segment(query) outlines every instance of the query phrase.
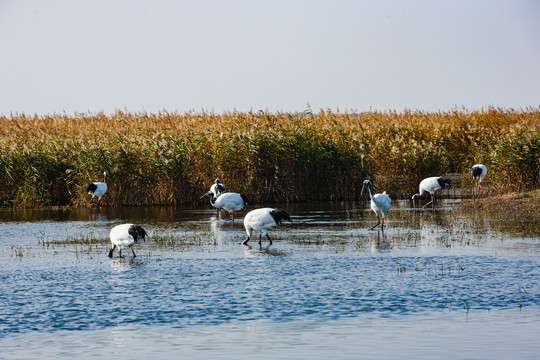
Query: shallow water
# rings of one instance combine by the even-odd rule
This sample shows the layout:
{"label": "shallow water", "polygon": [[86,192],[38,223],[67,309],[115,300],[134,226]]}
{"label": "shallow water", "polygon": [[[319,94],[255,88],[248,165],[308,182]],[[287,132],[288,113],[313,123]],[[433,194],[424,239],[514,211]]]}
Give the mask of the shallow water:
{"label": "shallow water", "polygon": [[[233,223],[218,219],[213,209],[148,208],[43,210],[0,213],[0,345],[3,357],[16,358],[93,356],[116,353],[130,357],[165,358],[183,354],[223,358],[272,357],[279,352],[286,358],[326,357],[357,358],[386,358],[397,354],[429,359],[442,354],[451,358],[534,358],[540,349],[536,340],[540,327],[540,242],[536,233],[530,236],[530,225],[509,217],[498,217],[474,210],[462,211],[456,201],[439,202],[435,212],[414,210],[408,201],[394,203],[384,231],[367,229],[376,222],[366,203],[318,203],[286,206],[294,221],[272,230],[273,246],[250,241],[251,247],[239,245],[245,236],[242,221],[244,210]],[[125,222],[141,223],[150,235],[147,242],[136,246],[137,258],[109,259],[107,240],[77,245],[72,239],[90,237],[105,239],[113,226]],[[157,241],[164,234],[168,241]]]}

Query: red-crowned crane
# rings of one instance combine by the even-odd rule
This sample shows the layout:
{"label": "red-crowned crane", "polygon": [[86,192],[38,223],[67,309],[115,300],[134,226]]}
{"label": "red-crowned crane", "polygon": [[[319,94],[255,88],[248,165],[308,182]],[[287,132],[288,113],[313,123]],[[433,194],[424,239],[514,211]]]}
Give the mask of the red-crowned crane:
{"label": "red-crowned crane", "polygon": [[261,245],[262,237],[264,233],[269,241],[269,245],[273,245],[268,233],[269,229],[280,224],[282,220],[286,220],[292,222],[290,215],[285,210],[278,208],[261,208],[250,211],[244,218],[244,226],[248,237],[241,243],[246,246],[252,235],[253,231],[259,232],[259,245]]}
{"label": "red-crowned crane", "polygon": [[221,208],[227,210],[231,214],[231,218],[234,223],[234,212],[242,209],[244,205],[248,203],[247,198],[243,194],[235,193],[223,193],[218,197],[211,191],[201,197],[209,196],[211,205],[219,209]]}
{"label": "red-crowned crane", "polygon": [[147,235],[145,230],[141,226],[132,224],[122,224],[116,226],[111,229],[110,236],[112,247],[109,252],[108,256],[112,258],[114,250],[118,247],[119,251],[119,258],[123,257],[122,256],[122,249],[127,248],[131,248],[134,258],[136,256],[132,246],[136,243],[140,243],[141,238],[144,242]]}
{"label": "red-crowned crane", "polygon": [[87,190],[86,188],[87,193],[92,195],[92,199],[90,200],[93,200],[95,196],[98,198],[97,205],[99,209],[100,204],[100,200],[102,196],[106,193],[107,189],[106,178],[107,172],[103,172],[104,178],[103,182],[95,182],[88,185]]}
{"label": "red-crowned crane", "polygon": [[214,193],[215,195],[215,197],[219,197],[222,193],[226,192],[225,186],[221,183],[219,178],[216,178],[215,183],[211,186],[210,191]]}
{"label": "red-crowned crane", "polygon": [[420,192],[412,196],[413,204],[416,197],[421,196],[425,192],[430,193],[431,197],[431,201],[424,205],[422,208],[424,208],[431,203],[432,205],[432,211],[434,208],[435,192],[442,188],[446,186],[451,186],[451,183],[449,179],[443,176],[439,177],[431,177],[423,179],[420,183],[419,188]]}
{"label": "red-crowned crane", "polygon": [[381,223],[381,229],[385,228],[384,227],[384,219],[389,210],[391,206],[391,198],[387,195],[385,191],[381,194],[381,193],[373,195],[372,192],[372,184],[370,180],[364,180],[361,194],[363,194],[364,188],[367,187],[371,200],[371,208],[375,213],[377,217],[378,223],[370,228],[373,229]]}
{"label": "red-crowned crane", "polygon": [[[476,192],[480,192],[480,187],[481,183],[487,174],[487,170],[488,170],[486,166],[481,164],[477,164],[472,167],[471,171],[472,181],[473,194],[473,198],[476,197]],[[476,191],[475,181],[477,183],[478,191]]]}
{"label": "red-crowned crane", "polygon": [[[221,194],[226,192],[225,186],[221,183],[219,178],[216,178],[215,183],[211,185],[210,192],[211,192],[216,195],[215,196],[216,198],[220,196]],[[217,208],[217,214],[220,219],[221,216],[221,208]]]}

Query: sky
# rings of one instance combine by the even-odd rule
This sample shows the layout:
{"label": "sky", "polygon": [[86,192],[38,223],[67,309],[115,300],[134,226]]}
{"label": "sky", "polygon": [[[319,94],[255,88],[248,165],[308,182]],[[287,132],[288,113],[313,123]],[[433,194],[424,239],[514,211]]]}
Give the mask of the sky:
{"label": "sky", "polygon": [[535,0],[438,1],[434,0],[387,1],[305,0],[246,1],[234,0],[208,1],[164,1],[0,0],[0,114],[65,114],[125,111],[134,112],[209,112],[248,111],[291,112],[326,109],[337,111],[407,110],[445,111],[464,107],[473,111],[491,106],[518,109],[540,106],[540,2]]}

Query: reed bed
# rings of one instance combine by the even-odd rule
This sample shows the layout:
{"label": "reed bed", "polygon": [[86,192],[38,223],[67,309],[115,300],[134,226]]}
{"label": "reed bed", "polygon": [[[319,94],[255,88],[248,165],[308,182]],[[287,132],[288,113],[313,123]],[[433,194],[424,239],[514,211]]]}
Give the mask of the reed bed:
{"label": "reed bed", "polygon": [[84,191],[90,181],[102,181],[102,172],[107,170],[109,190],[102,200],[102,206],[194,205],[218,176],[230,191],[241,192],[253,202],[291,202],[325,200],[358,200],[363,179],[372,179],[376,191],[386,190],[393,198],[408,198],[416,191],[419,181],[424,177],[454,173],[462,175],[463,190],[470,188],[470,167],[476,163],[484,163],[488,168],[489,189],[501,193],[538,188],[538,169],[540,154],[540,107],[521,110],[491,108],[477,111],[463,109],[432,113],[417,111],[396,112],[344,113],[322,110],[316,114],[309,112],[299,114],[258,112],[198,113],[138,113],[90,114],[30,116],[23,114],[0,117],[0,207],[89,206],[89,197]]}

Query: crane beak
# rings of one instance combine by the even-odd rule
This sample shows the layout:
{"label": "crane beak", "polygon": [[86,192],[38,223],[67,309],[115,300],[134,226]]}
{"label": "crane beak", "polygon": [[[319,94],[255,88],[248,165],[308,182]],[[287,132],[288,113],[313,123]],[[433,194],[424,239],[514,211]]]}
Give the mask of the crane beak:
{"label": "crane beak", "polygon": [[364,185],[362,186],[361,195],[363,195],[363,193],[365,186]]}
{"label": "crane beak", "polygon": [[200,199],[206,198],[205,197],[210,195],[210,193],[207,193],[200,197]]}

